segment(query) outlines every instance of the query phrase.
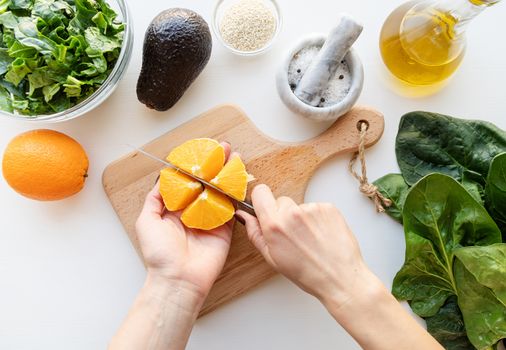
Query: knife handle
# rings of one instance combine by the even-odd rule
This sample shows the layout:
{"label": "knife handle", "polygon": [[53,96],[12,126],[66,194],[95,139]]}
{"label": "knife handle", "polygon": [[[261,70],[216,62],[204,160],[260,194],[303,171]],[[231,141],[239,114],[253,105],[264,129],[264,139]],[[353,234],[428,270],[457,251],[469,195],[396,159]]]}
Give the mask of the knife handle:
{"label": "knife handle", "polygon": [[237,210],[241,210],[257,218],[254,207],[249,203],[240,201],[235,201]]}

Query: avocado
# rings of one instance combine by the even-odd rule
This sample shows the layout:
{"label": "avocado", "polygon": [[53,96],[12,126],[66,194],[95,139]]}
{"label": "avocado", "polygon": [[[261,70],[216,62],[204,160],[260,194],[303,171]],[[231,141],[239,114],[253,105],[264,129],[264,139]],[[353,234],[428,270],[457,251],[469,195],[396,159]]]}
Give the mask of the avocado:
{"label": "avocado", "polygon": [[208,62],[212,51],[212,39],[208,24],[200,15],[191,10],[180,8],[173,8],[162,12],[151,22],[146,32],[144,41],[142,67],[137,86],[137,94],[139,101],[148,107],[160,111],[165,111],[171,108],[181,97],[202,71]]}

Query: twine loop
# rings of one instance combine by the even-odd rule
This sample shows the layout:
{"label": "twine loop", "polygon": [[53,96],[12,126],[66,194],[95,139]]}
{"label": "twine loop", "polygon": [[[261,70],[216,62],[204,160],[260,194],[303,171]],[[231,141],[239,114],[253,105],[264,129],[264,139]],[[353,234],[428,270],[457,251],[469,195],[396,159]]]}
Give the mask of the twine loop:
{"label": "twine loop", "polygon": [[[360,133],[360,138],[358,150],[353,156],[349,164],[349,171],[359,182],[359,190],[367,197],[374,201],[377,212],[381,213],[385,211],[385,207],[389,207],[392,205],[391,201],[380,193],[377,187],[369,182],[367,176],[367,170],[365,158],[365,147],[367,132],[369,126],[366,121],[359,121],[358,126]],[[354,169],[358,159],[360,162],[361,170],[360,174]]]}

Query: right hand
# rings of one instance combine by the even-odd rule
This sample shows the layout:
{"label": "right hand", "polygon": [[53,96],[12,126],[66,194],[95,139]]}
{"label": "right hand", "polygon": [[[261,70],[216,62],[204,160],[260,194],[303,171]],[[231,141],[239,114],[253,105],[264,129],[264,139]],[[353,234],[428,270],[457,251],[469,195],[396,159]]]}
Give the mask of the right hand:
{"label": "right hand", "polygon": [[253,191],[252,200],[258,219],[242,211],[237,211],[237,216],[244,219],[249,238],[271,266],[304,290],[324,302],[329,299],[342,305],[350,301],[356,295],[376,284],[378,280],[369,270],[363,261],[357,241],[337,208],[331,204],[319,204],[313,203],[298,205],[288,197],[275,198],[267,185],[259,185]]}
{"label": "right hand", "polygon": [[298,205],[288,197],[274,198],[270,189],[264,185],[259,185],[253,190],[252,199],[258,219],[242,211],[236,213],[240,218],[244,219],[250,240],[263,255],[269,264],[307,292],[317,297],[340,324],[353,336],[363,349],[372,350],[407,349],[439,350],[443,349],[403,308],[365,264],[356,240],[339,211],[332,204],[306,204]]}

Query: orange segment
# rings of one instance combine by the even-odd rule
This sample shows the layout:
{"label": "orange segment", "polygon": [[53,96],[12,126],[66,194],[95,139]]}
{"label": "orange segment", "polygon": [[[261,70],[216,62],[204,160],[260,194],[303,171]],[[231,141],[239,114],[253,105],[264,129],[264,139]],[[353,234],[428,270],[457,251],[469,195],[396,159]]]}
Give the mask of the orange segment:
{"label": "orange segment", "polygon": [[225,196],[211,189],[206,188],[198,197],[195,201],[190,204],[182,213],[181,220],[186,227],[204,230],[211,230],[223,225],[232,219],[235,212],[235,209],[230,200]]}
{"label": "orange segment", "polygon": [[208,138],[201,138],[188,141],[177,147],[171,152],[167,158],[169,162],[194,175],[204,180],[208,181],[215,177],[223,167],[225,160],[225,154],[223,146],[216,141]]}
{"label": "orange segment", "polygon": [[209,182],[233,197],[241,201],[245,200],[248,181],[248,175],[245,166],[239,156],[233,156],[226,164],[216,177]]}
{"label": "orange segment", "polygon": [[203,190],[202,185],[198,182],[185,175],[180,173],[173,169],[169,168],[166,168],[160,171],[160,193],[163,199],[166,208],[170,211],[176,211],[184,209],[193,201],[194,201]]}

